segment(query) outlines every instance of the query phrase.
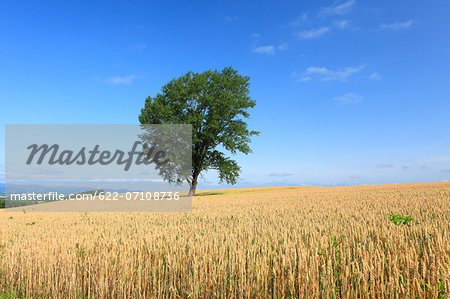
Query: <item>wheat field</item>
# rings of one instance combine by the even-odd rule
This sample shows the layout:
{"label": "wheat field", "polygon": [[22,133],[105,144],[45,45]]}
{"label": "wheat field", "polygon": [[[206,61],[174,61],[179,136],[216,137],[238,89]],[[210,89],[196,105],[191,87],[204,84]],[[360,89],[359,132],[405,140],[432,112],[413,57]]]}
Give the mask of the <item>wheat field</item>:
{"label": "wheat field", "polygon": [[[203,298],[207,297],[346,298],[445,298],[449,295],[450,257],[449,228],[450,182],[435,183],[326,188],[298,187],[244,189],[203,191],[193,199],[193,211],[189,213],[22,213],[0,212],[0,297],[109,298],[145,298],[160,297]],[[413,218],[404,222],[391,221],[387,213]]]}

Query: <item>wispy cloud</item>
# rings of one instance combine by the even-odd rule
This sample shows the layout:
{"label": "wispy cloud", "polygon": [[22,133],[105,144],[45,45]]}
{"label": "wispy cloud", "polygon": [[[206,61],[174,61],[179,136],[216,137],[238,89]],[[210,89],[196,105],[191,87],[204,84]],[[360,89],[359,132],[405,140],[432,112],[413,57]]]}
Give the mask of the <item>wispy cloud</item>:
{"label": "wispy cloud", "polygon": [[356,67],[348,67],[340,71],[335,71],[328,69],[325,67],[311,67],[307,68],[300,78],[297,79],[300,81],[307,81],[312,79],[312,77],[317,77],[324,81],[345,81],[349,79],[352,75],[361,71],[366,65],[361,65]]}
{"label": "wispy cloud", "polygon": [[266,45],[268,46],[263,46],[255,47],[253,50],[253,52],[261,54],[274,55],[275,55],[275,49],[273,45]]}
{"label": "wispy cloud", "polygon": [[363,99],[363,97],[355,93],[348,93],[341,96],[332,98],[332,101],[337,102],[341,104],[351,104],[361,102]]}
{"label": "wispy cloud", "polygon": [[291,77],[297,81],[304,82],[311,80],[311,78],[303,74],[299,74],[295,71],[294,70],[291,74]]}
{"label": "wispy cloud", "polygon": [[293,21],[289,24],[292,26],[297,26],[304,22],[308,19],[308,15],[305,11],[305,13],[303,13],[299,16]]}
{"label": "wispy cloud", "polygon": [[305,30],[298,33],[298,37],[302,39],[308,39],[317,38],[321,36],[330,31],[330,28],[328,27],[321,27],[319,28],[314,28],[309,30]]}
{"label": "wispy cloud", "polygon": [[274,177],[285,177],[294,175],[293,173],[281,172],[271,172],[273,173],[269,173],[268,175]]}
{"label": "wispy cloud", "polygon": [[319,11],[319,16],[343,15],[351,11],[352,7],[355,5],[356,1],[354,0],[349,0],[349,1],[339,3],[339,2],[335,1],[332,5],[324,7]]}
{"label": "wispy cloud", "polygon": [[284,50],[288,49],[289,44],[287,43],[283,43],[281,44],[276,48],[279,50]]}
{"label": "wispy cloud", "polygon": [[334,24],[336,27],[342,30],[343,30],[349,27],[350,21],[348,20],[342,20],[340,21],[335,21]]}
{"label": "wispy cloud", "polygon": [[410,20],[403,22],[389,23],[391,24],[384,23],[380,25],[379,29],[382,30],[400,30],[409,28],[413,23],[413,20]]}
{"label": "wispy cloud", "polygon": [[118,76],[112,77],[107,79],[106,82],[117,85],[120,84],[131,84],[137,77],[136,75],[132,74],[125,76]]}
{"label": "wispy cloud", "polygon": [[373,80],[377,80],[381,79],[381,75],[379,73],[375,72],[373,73],[368,77]]}

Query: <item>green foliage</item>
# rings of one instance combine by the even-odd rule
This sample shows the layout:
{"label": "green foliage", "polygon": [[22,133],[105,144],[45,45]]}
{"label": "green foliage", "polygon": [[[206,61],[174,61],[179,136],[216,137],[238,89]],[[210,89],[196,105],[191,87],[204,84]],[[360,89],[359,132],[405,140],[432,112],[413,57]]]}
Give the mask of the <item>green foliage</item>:
{"label": "green foliage", "polygon": [[414,219],[408,216],[402,216],[398,214],[387,214],[388,217],[390,221],[394,223],[397,227],[398,226],[401,224],[405,225],[409,227],[410,227],[410,222]]}
{"label": "green foliage", "polygon": [[342,277],[341,279],[342,267],[341,246],[340,246],[343,242],[343,240],[344,236],[340,236],[339,238],[333,235],[332,238],[332,247],[334,250],[334,261],[333,270],[336,283],[336,287],[335,291],[337,296],[341,297],[342,285]]}
{"label": "green foliage", "polygon": [[443,278],[440,278],[438,284],[438,298],[446,298],[446,292],[443,280],[441,279]]}
{"label": "green foliage", "polygon": [[[6,243],[2,244],[0,242],[0,264],[1,264],[3,257],[4,254],[6,250]],[[1,268],[0,270],[0,279],[2,275],[3,274]],[[3,297],[0,297],[0,299],[1,298]],[[0,294],[1,295],[1,292]]]}
{"label": "green foliage", "polygon": [[200,73],[189,72],[182,76],[174,79],[162,87],[161,92],[154,97],[147,97],[139,118],[140,124],[192,124],[192,172],[185,177],[191,187],[191,195],[195,194],[197,179],[201,172],[208,169],[218,170],[220,181],[235,184],[240,172],[240,168],[236,162],[225,155],[219,148],[223,149],[233,154],[240,152],[246,154],[252,152],[249,145],[251,136],[259,134],[259,132],[249,130],[244,119],[249,117],[248,109],[255,107],[255,101],[249,97],[249,77],[239,75],[237,71],[228,66],[221,71],[211,70]]}
{"label": "green foliage", "polygon": [[1,199],[0,197],[0,209],[4,209],[8,207],[8,208],[25,206],[38,204],[42,202],[41,201],[33,200],[22,200],[18,201],[6,199],[6,197],[2,197]]}
{"label": "green foliage", "polygon": [[0,209],[4,209],[6,205],[5,202],[5,194],[2,192],[0,192]]}
{"label": "green foliage", "polygon": [[5,299],[9,299],[24,298],[20,296],[19,297],[18,293],[12,292],[14,291],[8,291],[10,290],[4,291],[0,290],[0,298]]}
{"label": "green foliage", "polygon": [[80,258],[83,258],[84,257],[86,252],[84,248],[80,246],[79,245],[77,242],[76,247],[77,253]]}
{"label": "green foliage", "polygon": [[[321,257],[321,264],[323,265],[319,271],[319,275],[322,276],[324,275],[324,271],[322,268],[323,267],[326,267],[328,259],[331,259],[334,281],[335,279],[335,288],[334,292],[337,297],[341,297],[342,293],[342,288],[343,284],[342,279],[342,245],[344,238],[343,234],[339,237],[332,235],[331,238],[331,244],[328,248],[324,249],[319,247],[317,254]],[[319,282],[319,286],[324,287],[321,279]]]}

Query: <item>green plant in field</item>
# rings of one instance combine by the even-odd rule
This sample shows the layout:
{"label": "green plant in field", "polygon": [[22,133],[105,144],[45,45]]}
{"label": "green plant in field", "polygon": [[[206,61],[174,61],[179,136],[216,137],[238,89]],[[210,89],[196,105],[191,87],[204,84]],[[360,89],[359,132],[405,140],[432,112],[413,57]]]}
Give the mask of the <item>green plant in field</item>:
{"label": "green plant in field", "polygon": [[342,286],[341,271],[342,267],[341,246],[340,246],[343,242],[343,240],[344,236],[336,237],[337,236],[332,236],[332,247],[334,250],[335,263],[333,269],[336,282],[336,295],[340,297],[342,295],[341,292]]}
{"label": "green plant in field", "polygon": [[2,244],[0,244],[0,261],[1,261],[4,254],[5,253],[6,243]]}
{"label": "green plant in field", "polygon": [[80,258],[83,258],[85,254],[85,251],[83,247],[79,246],[78,242],[76,245],[77,253]]}
{"label": "green plant in field", "polygon": [[[342,280],[341,276],[342,264],[342,258],[341,245],[343,241],[344,236],[342,235],[339,237],[332,235],[331,240],[331,245],[326,249],[319,247],[317,254],[323,258],[323,263],[325,266],[328,256],[332,255],[331,256],[335,258],[332,259],[333,265],[333,275],[335,279],[336,283],[335,292],[337,297],[341,297],[342,287]],[[318,283],[321,285],[321,282]]]}
{"label": "green plant in field", "polygon": [[30,223],[26,223],[26,227],[27,226],[35,225],[37,223],[34,221]]}
{"label": "green plant in field", "polygon": [[[4,252],[5,254],[6,243],[2,244],[0,244],[0,265],[1,263],[1,262],[3,258]],[[0,278],[2,275],[3,274],[1,268],[0,270]],[[4,298],[2,297],[0,297],[0,298]],[[1,292],[0,294],[1,296]]]}
{"label": "green plant in field", "polygon": [[333,242],[332,246],[335,247],[337,247],[342,244],[344,236],[340,236],[338,239],[336,236],[332,236],[332,244]]}
{"label": "green plant in field", "polygon": [[326,254],[326,250],[323,248],[319,248],[319,250],[317,254],[320,256],[324,256]]}
{"label": "green plant in field", "polygon": [[388,217],[390,221],[394,223],[397,227],[398,226],[401,224],[405,225],[409,227],[410,227],[410,223],[413,219],[412,217],[406,216],[402,216],[398,214],[387,214]]}
{"label": "green plant in field", "polygon": [[425,282],[422,284],[424,286],[425,290],[430,291],[432,290],[432,286],[429,284]]}
{"label": "green plant in field", "polygon": [[438,298],[443,298],[441,299],[446,298],[446,293],[444,285],[442,278],[440,278],[438,284]]}
{"label": "green plant in field", "polygon": [[[437,298],[442,299],[446,298],[446,292],[444,284],[442,278],[440,278],[438,282],[437,287],[438,294]],[[432,291],[433,289],[432,285],[428,283],[425,282],[421,285],[423,285],[426,291]]]}
{"label": "green plant in field", "polygon": [[17,294],[9,291],[0,291],[0,298],[5,299],[11,299],[20,298]]}

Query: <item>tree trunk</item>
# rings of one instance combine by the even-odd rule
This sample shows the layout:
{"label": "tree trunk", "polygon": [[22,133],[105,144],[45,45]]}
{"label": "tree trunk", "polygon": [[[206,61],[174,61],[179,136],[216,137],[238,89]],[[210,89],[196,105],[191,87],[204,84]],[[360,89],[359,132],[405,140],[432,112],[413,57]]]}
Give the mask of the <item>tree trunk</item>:
{"label": "tree trunk", "polygon": [[190,185],[190,188],[188,196],[195,196],[197,184],[197,181],[198,175],[194,175],[192,179],[192,181]]}

